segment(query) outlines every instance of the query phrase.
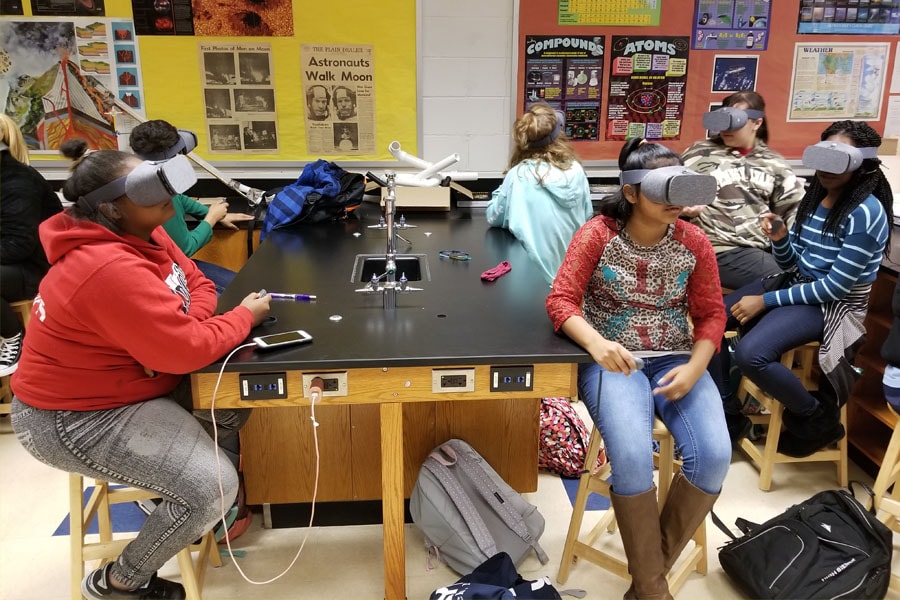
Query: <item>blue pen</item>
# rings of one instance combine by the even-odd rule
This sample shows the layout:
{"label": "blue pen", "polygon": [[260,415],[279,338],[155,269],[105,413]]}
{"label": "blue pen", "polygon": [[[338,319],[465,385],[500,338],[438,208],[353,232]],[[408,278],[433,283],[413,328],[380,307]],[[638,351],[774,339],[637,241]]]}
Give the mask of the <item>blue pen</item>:
{"label": "blue pen", "polygon": [[317,298],[316,295],[302,294],[274,293],[267,294],[274,300],[290,300],[294,301],[315,302]]}

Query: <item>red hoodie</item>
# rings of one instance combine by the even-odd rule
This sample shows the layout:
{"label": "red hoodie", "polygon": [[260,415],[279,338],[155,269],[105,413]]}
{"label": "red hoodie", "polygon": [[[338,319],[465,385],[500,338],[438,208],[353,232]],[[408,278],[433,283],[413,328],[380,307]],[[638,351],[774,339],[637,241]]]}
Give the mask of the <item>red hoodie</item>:
{"label": "red hoodie", "polygon": [[249,309],[239,306],[223,315],[213,316],[217,302],[215,287],[159,226],[148,242],[130,235],[119,235],[95,223],[73,219],[65,211],[41,223],[39,234],[51,267],[39,286],[18,367],[11,384],[21,401],[37,408],[55,410],[92,410],[119,407],[169,394],[183,375],[205,366],[224,356],[247,337],[254,321]]}

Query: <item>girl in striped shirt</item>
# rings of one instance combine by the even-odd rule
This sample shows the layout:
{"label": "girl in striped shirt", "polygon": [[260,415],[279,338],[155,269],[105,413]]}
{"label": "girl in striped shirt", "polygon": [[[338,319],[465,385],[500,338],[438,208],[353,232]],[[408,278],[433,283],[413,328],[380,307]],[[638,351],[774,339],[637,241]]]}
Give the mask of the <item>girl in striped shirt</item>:
{"label": "girl in striped shirt", "polygon": [[[724,298],[730,327],[742,326],[743,333],[734,358],[745,376],[785,405],[784,422],[786,429],[779,441],[778,452],[801,458],[838,441],[846,434],[838,417],[858,374],[851,362],[865,332],[863,325],[871,286],[876,277],[889,236],[892,219],[892,193],[876,155],[882,139],[866,122],[845,120],[833,123],[821,134],[821,143],[804,152],[804,165],[818,170],[799,206],[796,221],[788,232],[771,212],[761,216],[761,229],[772,241],[773,255],[786,273],[749,284]],[[820,341],[819,361],[822,372],[818,392],[811,393],[779,359],[785,351],[812,341]],[[822,163],[813,159],[827,149],[835,157],[847,156],[846,167],[837,165],[841,160]]]}

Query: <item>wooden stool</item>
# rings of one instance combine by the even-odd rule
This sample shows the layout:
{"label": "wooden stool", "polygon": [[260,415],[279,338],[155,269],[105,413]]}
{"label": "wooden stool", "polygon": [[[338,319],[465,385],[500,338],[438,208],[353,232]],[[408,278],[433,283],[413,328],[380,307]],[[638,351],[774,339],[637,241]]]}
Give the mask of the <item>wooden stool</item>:
{"label": "wooden stool", "polygon": [[[594,473],[586,472],[581,476],[557,578],[560,583],[565,583],[572,567],[580,557],[626,579],[630,578],[626,561],[593,547],[602,530],[612,533],[616,528],[615,515],[612,506],[606,510],[604,515],[583,540],[579,538],[588,497],[592,492],[610,498],[611,486],[608,480],[611,473],[611,463],[607,463]],[[685,551],[670,571],[667,577],[670,593],[675,594],[693,570],[702,574],[707,574],[706,528],[704,522],[697,530],[693,538],[695,544]],[[652,437],[659,442],[660,450],[655,458],[658,462],[658,501],[661,512],[678,464],[674,457],[674,439],[662,421],[655,419]],[[602,443],[598,428],[594,426],[586,455],[585,465],[595,465]]]}
{"label": "wooden stool", "polygon": [[[71,591],[73,600],[82,600],[81,584],[85,574],[85,565],[88,561],[99,560],[98,568],[116,559],[131,539],[113,539],[110,512],[110,504],[157,498],[152,492],[136,488],[111,488],[106,481],[96,479],[93,491],[85,504],[83,497],[84,491],[83,475],[70,472],[70,532],[71,554]],[[177,556],[187,600],[200,600],[207,562],[218,568],[222,563],[213,531],[204,535],[200,543],[181,550]],[[100,542],[86,542],[87,531],[95,517],[97,518]],[[192,556],[194,551],[199,553],[196,562]]]}
{"label": "wooden stool", "polygon": [[[774,465],[780,463],[811,462],[832,462],[836,463],[838,484],[842,487],[848,486],[848,443],[846,434],[839,442],[836,449],[825,448],[806,457],[798,458],[785,455],[777,452],[783,421],[784,405],[776,399],[763,391],[746,377],[742,377],[738,389],[738,398],[743,401],[748,395],[756,399],[768,412],[748,416],[754,424],[766,424],[768,428],[763,449],[746,437],[740,441],[740,447],[760,471],[759,488],[764,491],[769,491],[771,487]],[[792,370],[807,390],[818,390],[817,366],[818,342],[812,342],[789,350],[782,355],[781,363]],[[840,421],[847,431],[847,410],[846,405],[840,409]]]}
{"label": "wooden stool", "polygon": [[[874,494],[874,503],[879,519],[895,532],[900,533],[900,417],[889,404],[888,409],[895,419],[894,430],[883,459],[873,488]],[[900,591],[900,574],[892,573],[890,583],[890,589]],[[893,485],[893,492],[888,496],[888,489]]]}
{"label": "wooden stool", "polygon": [[[12,390],[10,384],[10,376],[4,376],[0,378],[0,415],[7,415],[11,413]],[[33,301],[29,299],[10,303],[11,308],[16,314],[25,328],[29,323]]]}

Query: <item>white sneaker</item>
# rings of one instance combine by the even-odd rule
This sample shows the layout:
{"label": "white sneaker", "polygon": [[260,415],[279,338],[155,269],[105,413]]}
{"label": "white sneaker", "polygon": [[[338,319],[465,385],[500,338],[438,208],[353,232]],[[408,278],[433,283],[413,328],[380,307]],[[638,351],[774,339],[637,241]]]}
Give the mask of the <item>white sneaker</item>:
{"label": "white sneaker", "polygon": [[11,375],[16,371],[21,351],[23,334],[21,332],[12,337],[3,339],[2,346],[0,346],[0,377]]}

